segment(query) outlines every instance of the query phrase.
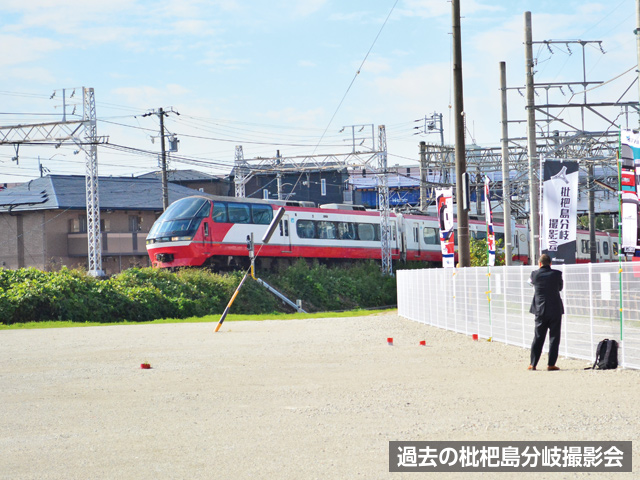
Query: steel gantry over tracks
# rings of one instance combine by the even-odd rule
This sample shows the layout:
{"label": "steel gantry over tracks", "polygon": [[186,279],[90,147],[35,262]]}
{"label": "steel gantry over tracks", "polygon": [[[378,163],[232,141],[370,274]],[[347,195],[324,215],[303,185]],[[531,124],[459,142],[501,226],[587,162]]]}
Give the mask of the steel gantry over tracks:
{"label": "steel gantry over tracks", "polygon": [[245,159],[243,153],[242,146],[237,146],[235,152],[234,173],[235,193],[236,197],[245,197],[245,184],[257,173],[299,173],[311,170],[318,171],[352,167],[365,168],[376,176],[378,180],[378,194],[381,219],[381,250],[382,272],[387,275],[392,275],[391,245],[390,240],[391,234],[389,216],[389,194],[387,176],[387,155],[386,130],[384,125],[379,125],[378,130],[378,149],[362,152],[354,151],[342,154],[322,154],[302,156],[280,156],[264,158]]}
{"label": "steel gantry over tracks", "polygon": [[62,122],[53,122],[0,127],[0,145],[10,144],[16,146],[16,152],[21,144],[58,145],[71,142],[85,152],[86,158],[85,176],[86,180],[87,233],[88,241],[88,273],[94,276],[103,276],[101,248],[97,150],[97,144],[107,142],[107,137],[97,137],[97,131],[94,88],[82,87],[83,99],[83,114],[81,119],[68,121],[65,114]]}

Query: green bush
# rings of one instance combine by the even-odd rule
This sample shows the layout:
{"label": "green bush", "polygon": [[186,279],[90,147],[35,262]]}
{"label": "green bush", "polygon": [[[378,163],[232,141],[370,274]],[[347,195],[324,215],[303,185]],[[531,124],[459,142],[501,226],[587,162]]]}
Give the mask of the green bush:
{"label": "green bush", "polygon": [[[107,323],[125,320],[134,321],[146,321],[162,318],[183,318],[222,313],[243,277],[245,272],[234,272],[222,275],[199,269],[184,269],[175,273],[151,268],[133,268],[107,279],[96,279],[83,272],[64,268],[58,272],[43,272],[32,268],[16,270],[0,269],[0,323],[6,324],[31,321],[70,320],[76,322],[94,321]],[[396,304],[396,291],[395,278],[382,276],[377,262],[366,262],[347,267],[331,267],[315,262],[310,265],[301,259],[293,266],[278,273],[265,274],[262,278],[292,301],[302,298],[305,311],[343,310]],[[234,313],[254,314],[292,311],[290,307],[249,277],[238,294],[230,311]]]}

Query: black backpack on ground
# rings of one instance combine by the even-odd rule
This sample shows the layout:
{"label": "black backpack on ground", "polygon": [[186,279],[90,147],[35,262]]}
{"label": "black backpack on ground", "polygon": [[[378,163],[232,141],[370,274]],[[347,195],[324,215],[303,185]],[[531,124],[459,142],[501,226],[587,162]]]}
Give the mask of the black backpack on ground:
{"label": "black backpack on ground", "polygon": [[599,369],[616,369],[618,365],[618,358],[617,354],[618,350],[618,342],[610,339],[607,339],[600,341],[596,349],[596,357],[592,369],[598,368]]}

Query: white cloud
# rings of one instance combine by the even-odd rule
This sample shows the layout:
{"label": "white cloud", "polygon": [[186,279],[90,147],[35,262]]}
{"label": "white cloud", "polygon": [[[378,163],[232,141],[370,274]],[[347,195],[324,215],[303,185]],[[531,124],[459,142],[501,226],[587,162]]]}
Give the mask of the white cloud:
{"label": "white cloud", "polygon": [[[452,11],[451,2],[439,0],[405,0],[403,6],[399,11],[402,15],[409,16],[417,16],[427,18],[439,17],[446,15],[450,16]],[[466,0],[461,3],[461,15],[467,15],[483,11],[499,11],[504,9],[498,6],[484,4],[474,0]]]}
{"label": "white cloud", "polygon": [[267,119],[279,122],[283,122],[297,125],[301,127],[309,126],[314,127],[322,122],[326,114],[324,108],[320,107],[303,111],[298,110],[292,107],[288,107],[280,110],[271,110],[263,113],[261,116]]}
{"label": "white cloud", "polygon": [[57,79],[49,70],[39,67],[15,67],[7,69],[4,73],[4,76],[13,80],[20,82],[26,82],[48,86],[56,83]]}
{"label": "white cloud", "polygon": [[186,35],[207,36],[216,33],[216,31],[211,22],[206,20],[192,19],[185,19],[173,23],[173,33],[177,35]]}
{"label": "white cloud", "polygon": [[367,59],[362,68],[362,71],[368,73],[377,74],[390,71],[391,67],[390,63],[388,59],[380,58],[374,59]]}
{"label": "white cloud", "polygon": [[308,60],[301,60],[299,61],[298,62],[298,66],[303,67],[311,68],[317,66],[316,63],[313,62]]}
{"label": "white cloud", "polygon": [[364,22],[367,18],[371,16],[371,12],[365,11],[355,11],[348,13],[335,13],[330,15],[330,20],[335,21],[361,22]]}
{"label": "white cloud", "polygon": [[51,39],[40,37],[27,37],[11,35],[0,35],[0,43],[3,47],[3,53],[0,57],[0,66],[7,67],[5,66],[25,64],[36,61],[55,51],[63,48],[63,44],[57,41]]}
{"label": "white cloud", "polygon": [[305,17],[315,13],[321,9],[327,2],[327,0],[288,0],[285,4],[291,9],[291,13],[294,18]]}
{"label": "white cloud", "polygon": [[120,98],[119,102],[125,103],[132,107],[137,107],[143,110],[149,108],[149,105],[169,105],[176,104],[183,97],[189,93],[188,89],[180,85],[174,84],[169,84],[162,88],[148,86],[130,87],[123,87],[114,89],[111,93]]}

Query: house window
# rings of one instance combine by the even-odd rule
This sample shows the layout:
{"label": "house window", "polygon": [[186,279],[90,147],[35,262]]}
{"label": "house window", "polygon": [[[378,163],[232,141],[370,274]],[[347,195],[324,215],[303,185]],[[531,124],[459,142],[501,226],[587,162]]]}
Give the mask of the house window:
{"label": "house window", "polygon": [[141,231],[142,227],[141,225],[142,221],[141,217],[133,215],[129,215],[129,232],[136,232]]}
{"label": "house window", "polygon": [[321,179],[321,194],[322,196],[326,196],[327,192],[326,187],[326,179]]}
{"label": "house window", "polygon": [[69,219],[69,233],[87,233],[87,216],[79,216],[76,218]]}

